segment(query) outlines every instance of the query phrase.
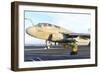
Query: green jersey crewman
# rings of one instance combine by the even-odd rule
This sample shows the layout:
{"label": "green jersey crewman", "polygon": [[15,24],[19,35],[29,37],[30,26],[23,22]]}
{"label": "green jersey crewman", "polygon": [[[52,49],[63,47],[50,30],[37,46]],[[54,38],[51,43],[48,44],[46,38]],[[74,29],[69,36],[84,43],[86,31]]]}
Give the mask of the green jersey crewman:
{"label": "green jersey crewman", "polygon": [[72,49],[70,54],[72,55],[76,55],[78,51],[78,46],[75,39],[71,44],[71,49]]}

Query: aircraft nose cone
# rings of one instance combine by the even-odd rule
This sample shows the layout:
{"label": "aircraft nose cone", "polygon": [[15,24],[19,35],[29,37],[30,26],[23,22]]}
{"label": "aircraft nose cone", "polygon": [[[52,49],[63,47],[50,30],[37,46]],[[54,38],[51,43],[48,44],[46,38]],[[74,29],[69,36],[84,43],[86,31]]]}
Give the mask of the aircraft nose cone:
{"label": "aircraft nose cone", "polygon": [[44,31],[43,31],[42,27],[41,29],[38,27],[30,27],[26,29],[26,33],[31,36],[39,39],[47,40],[49,35],[50,34]]}
{"label": "aircraft nose cone", "polygon": [[34,36],[33,33],[34,35],[35,29],[35,28],[30,27],[26,29],[26,33],[32,36]]}

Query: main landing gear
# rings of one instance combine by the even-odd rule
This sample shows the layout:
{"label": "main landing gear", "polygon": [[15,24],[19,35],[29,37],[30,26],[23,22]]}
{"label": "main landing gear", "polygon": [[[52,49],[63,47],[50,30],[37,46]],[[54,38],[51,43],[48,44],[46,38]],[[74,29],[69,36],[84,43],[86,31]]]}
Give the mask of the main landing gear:
{"label": "main landing gear", "polygon": [[[70,55],[77,55],[78,51],[78,46],[76,42],[77,41],[72,41],[74,42],[70,43],[71,49]],[[52,44],[52,42],[46,40],[46,44],[45,49],[47,49],[51,48]],[[64,42],[63,47],[66,48],[67,46],[66,42],[65,44]]]}

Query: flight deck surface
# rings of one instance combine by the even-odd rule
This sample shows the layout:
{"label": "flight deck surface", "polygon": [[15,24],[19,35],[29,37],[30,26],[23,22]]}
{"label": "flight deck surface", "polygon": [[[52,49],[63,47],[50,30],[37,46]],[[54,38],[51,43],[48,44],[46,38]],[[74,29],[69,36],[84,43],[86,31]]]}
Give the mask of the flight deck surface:
{"label": "flight deck surface", "polygon": [[90,47],[88,46],[79,46],[79,50],[77,54],[78,55],[70,55],[71,49],[70,47],[66,48],[59,48],[59,46],[53,47],[49,49],[44,49],[43,47],[45,46],[25,46],[24,49],[25,47],[24,52],[24,61],[40,61],[55,60],[62,60],[77,59],[86,59],[90,58]]}

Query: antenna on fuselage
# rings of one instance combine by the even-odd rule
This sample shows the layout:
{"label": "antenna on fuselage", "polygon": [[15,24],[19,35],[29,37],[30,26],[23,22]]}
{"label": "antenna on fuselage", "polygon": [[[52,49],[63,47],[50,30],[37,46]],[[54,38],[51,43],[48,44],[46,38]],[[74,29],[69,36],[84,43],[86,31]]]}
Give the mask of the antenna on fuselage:
{"label": "antenna on fuselage", "polygon": [[34,26],[33,21],[32,20],[28,18],[23,18],[26,20],[30,21],[33,26]]}

